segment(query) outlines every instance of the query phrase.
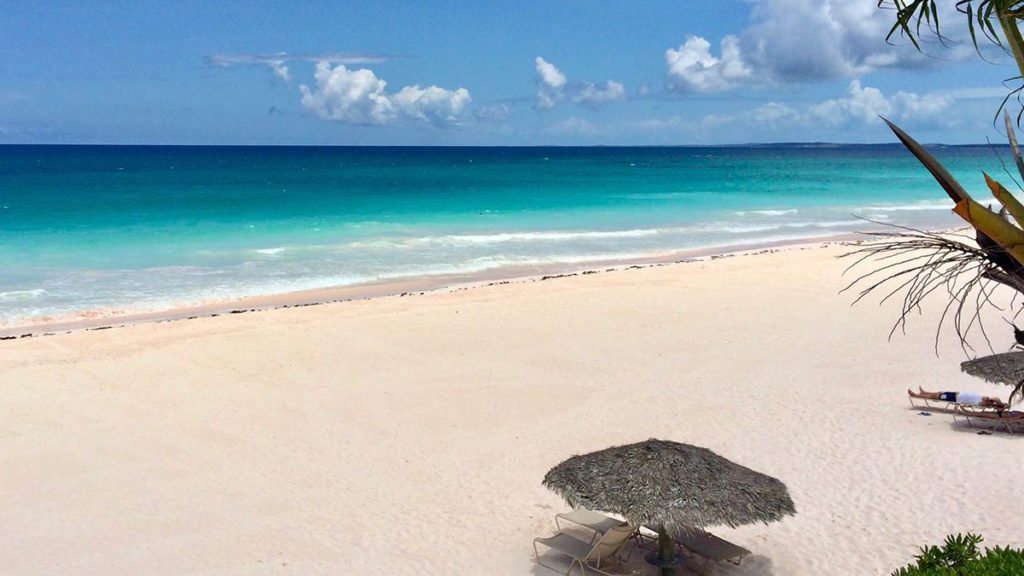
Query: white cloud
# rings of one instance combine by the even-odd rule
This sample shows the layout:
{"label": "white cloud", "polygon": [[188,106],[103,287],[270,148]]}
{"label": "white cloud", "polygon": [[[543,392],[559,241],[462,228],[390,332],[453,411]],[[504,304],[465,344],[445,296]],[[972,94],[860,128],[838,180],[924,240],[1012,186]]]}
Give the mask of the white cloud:
{"label": "white cloud", "polygon": [[552,109],[559,101],[568,97],[572,102],[593,108],[597,108],[606,103],[625,100],[625,90],[622,84],[613,80],[606,81],[602,84],[596,84],[589,82],[569,82],[566,76],[553,64],[538,56],[535,60],[536,77],[538,88],[534,108],[539,109]]}
{"label": "white cloud", "polygon": [[390,95],[386,91],[387,83],[368,69],[349,70],[342,63],[332,67],[328,61],[317,62],[314,77],[317,85],[313,88],[300,84],[301,104],[322,119],[360,125],[380,125],[389,124],[401,118],[408,118],[430,123],[439,126],[449,125],[457,122],[464,108],[472,100],[469,93],[464,87],[453,91],[433,86],[422,88],[418,85],[404,87],[398,92]]}
{"label": "white cloud", "polygon": [[[644,142],[723,144],[750,142],[804,142],[809,141],[868,142],[889,141],[891,134],[876,114],[883,114],[914,134],[936,141],[948,139],[950,134],[966,135],[968,141],[977,137],[977,132],[969,133],[964,127],[991,124],[992,103],[976,100],[978,95],[989,97],[991,90],[964,88],[949,91],[889,93],[858,81],[850,81],[838,97],[808,102],[772,102],[753,104],[747,109],[734,112],[722,112],[696,117],[685,114],[656,117],[605,127],[608,132],[620,137],[624,134],[639,135]],[[574,125],[560,127],[566,131]]]}
{"label": "white cloud", "polygon": [[558,90],[565,86],[567,80],[563,73],[554,65],[546,61],[541,57],[535,58],[535,68],[542,84],[547,87]]}
{"label": "white cloud", "polygon": [[543,90],[538,90],[537,99],[534,107],[537,109],[549,109],[554,107],[557,100],[561,98],[561,93],[553,93]]}
{"label": "white cloud", "polygon": [[583,135],[592,136],[600,134],[604,131],[593,123],[587,120],[575,117],[571,117],[545,129],[548,134],[559,136],[572,136]]}
{"label": "white cloud", "polygon": [[775,126],[783,124],[791,124],[800,120],[800,113],[794,108],[785,104],[774,102],[769,102],[759,107],[753,111],[752,116],[753,120],[760,124],[766,124]]}
{"label": "white cloud", "polygon": [[879,114],[900,123],[908,123],[919,127],[951,126],[955,121],[948,111],[956,100],[951,95],[940,93],[921,94],[905,92],[899,92],[888,97],[878,88],[863,86],[859,80],[852,80],[849,85],[845,97],[826,100],[799,108],[776,102],[770,102],[745,113],[733,116],[710,116],[703,119],[703,125],[723,125],[733,123],[751,124],[768,128],[795,128],[810,129],[864,126],[875,124],[881,125]]}
{"label": "white cloud", "polygon": [[809,107],[804,122],[832,126],[839,126],[854,123],[872,124],[881,122],[877,116],[885,116],[894,121],[921,126],[952,126],[956,119],[947,112],[955,102],[954,97],[946,93],[930,93],[922,94],[900,91],[887,98],[879,89],[870,87],[863,87],[859,81],[855,80],[849,84],[847,97],[829,100]]}
{"label": "white cloud", "polygon": [[404,87],[396,94],[392,95],[391,100],[400,112],[409,117],[439,125],[457,122],[462,110],[471,100],[468,90],[462,88],[452,91],[434,86],[422,88],[418,85]]}
{"label": "white cloud", "polygon": [[[712,56],[710,41],[693,35],[679,48],[665,51],[670,88],[685,91],[719,91],[733,89],[740,85],[820,81],[842,78],[857,78],[879,69],[905,69],[933,67],[949,61],[962,59],[972,54],[971,43],[956,37],[949,47],[941,47],[940,58],[931,58],[919,52],[906,42],[898,47],[884,41],[893,23],[894,11],[879,8],[876,0],[752,0],[750,25],[738,36],[727,36],[721,40],[721,57]],[[952,2],[940,3],[940,20],[945,24],[944,35],[959,34],[962,15],[957,13]]]}
{"label": "white cloud", "polygon": [[851,80],[845,97],[823,100],[799,110],[789,105],[771,102],[752,111],[744,119],[764,126],[785,127],[835,127],[880,124],[879,115],[898,123],[919,127],[953,127],[962,116],[948,114],[956,101],[975,99],[977,94],[991,95],[991,90],[966,88],[952,93],[948,91],[920,93],[900,91],[888,96],[880,89],[862,85],[859,80]]}
{"label": "white cloud", "polygon": [[751,69],[743,60],[738,39],[734,36],[727,36],[721,40],[721,58],[713,56],[710,51],[710,43],[702,37],[690,36],[678,50],[670,49],[666,50],[665,56],[670,84],[673,88],[685,91],[697,91],[701,92],[720,91],[733,88],[751,76]]}
{"label": "white cloud", "polygon": [[275,74],[277,76],[284,81],[287,82],[291,80],[289,70],[284,61],[277,60],[275,61],[268,61],[267,63],[271,68]]}
{"label": "white cloud", "polygon": [[287,63],[296,61],[313,62],[326,62],[330,64],[343,64],[348,65],[381,63],[387,61],[387,57],[375,55],[357,54],[325,54],[319,55],[297,54],[291,54],[284,52],[277,53],[215,54],[208,58],[209,63],[213,66],[224,68],[239,66],[268,66],[278,78],[287,82],[291,80],[291,76]]}
{"label": "white cloud", "polygon": [[921,95],[900,91],[892,97],[893,107],[899,111],[899,121],[934,121],[943,118],[945,113],[955,101],[954,97],[948,94],[938,94],[934,93]]}
{"label": "white cloud", "polygon": [[847,98],[831,99],[811,107],[809,112],[812,117],[831,125],[838,125],[853,119],[869,123],[877,120],[879,115],[888,116],[892,114],[894,106],[882,93],[879,89],[870,87],[862,87],[859,80],[853,80],[849,85]]}
{"label": "white cloud", "polygon": [[480,107],[475,111],[475,115],[478,120],[490,122],[505,122],[509,119],[511,110],[507,104],[498,104],[497,105]]}
{"label": "white cloud", "polygon": [[915,93],[901,92],[887,94],[876,88],[851,80],[843,96],[822,101],[803,104],[768,102],[748,110],[732,114],[711,114],[697,120],[681,122],[677,117],[660,120],[650,120],[641,125],[632,126],[638,131],[667,135],[677,138],[684,135],[699,142],[766,142],[823,140],[830,141],[877,141],[888,137],[889,133],[877,114],[881,114],[916,133],[925,131],[955,127],[963,116],[949,113],[958,100],[945,93]]}
{"label": "white cloud", "polygon": [[385,94],[386,82],[367,69],[349,70],[343,65],[332,67],[328,62],[319,62],[315,70],[316,89],[311,89],[304,84],[299,87],[302,94],[301,104],[317,114],[322,119],[354,124],[386,124],[397,118],[397,112],[389,97]]}
{"label": "white cloud", "polygon": [[555,106],[556,101],[563,98],[563,90],[567,81],[565,76],[555,65],[550,63],[539,56],[535,58],[535,67],[538,83],[537,99],[535,107],[539,109],[549,109]]}
{"label": "white cloud", "polygon": [[625,124],[624,127],[630,130],[642,132],[650,132],[675,131],[689,127],[689,123],[677,115],[666,118],[650,118]]}
{"label": "white cloud", "polygon": [[599,106],[606,103],[625,100],[625,91],[624,87],[621,83],[614,81],[608,81],[601,85],[597,85],[590,83],[584,83],[572,98],[573,102],[593,106]]}

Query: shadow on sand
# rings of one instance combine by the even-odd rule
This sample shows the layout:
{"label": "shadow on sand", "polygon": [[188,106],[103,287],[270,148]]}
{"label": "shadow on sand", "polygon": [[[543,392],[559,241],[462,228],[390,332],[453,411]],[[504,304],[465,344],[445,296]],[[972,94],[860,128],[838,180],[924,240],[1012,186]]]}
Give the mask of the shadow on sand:
{"label": "shadow on sand", "polygon": [[[676,576],[774,576],[771,559],[765,556],[753,554],[745,558],[739,566],[726,562],[711,562],[689,552],[683,552],[685,564],[676,568]],[[631,543],[623,555],[629,560],[601,567],[607,573],[617,576],[660,576],[660,570],[643,560],[648,551]],[[570,567],[570,558],[555,552],[541,552],[541,559],[549,568],[536,563],[530,573],[536,576],[553,576],[557,574],[566,574]],[[581,575],[578,565],[572,569],[572,576]],[[588,569],[587,574],[596,573]]]}

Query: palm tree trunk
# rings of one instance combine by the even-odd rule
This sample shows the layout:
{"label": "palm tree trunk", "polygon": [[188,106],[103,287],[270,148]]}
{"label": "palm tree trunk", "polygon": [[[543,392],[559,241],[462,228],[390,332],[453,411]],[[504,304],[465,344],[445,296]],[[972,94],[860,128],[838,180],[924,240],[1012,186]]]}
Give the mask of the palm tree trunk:
{"label": "palm tree trunk", "polygon": [[675,558],[675,545],[671,537],[663,530],[659,532],[659,549],[660,559],[662,563],[661,570],[662,576],[672,576],[675,572],[673,562]]}

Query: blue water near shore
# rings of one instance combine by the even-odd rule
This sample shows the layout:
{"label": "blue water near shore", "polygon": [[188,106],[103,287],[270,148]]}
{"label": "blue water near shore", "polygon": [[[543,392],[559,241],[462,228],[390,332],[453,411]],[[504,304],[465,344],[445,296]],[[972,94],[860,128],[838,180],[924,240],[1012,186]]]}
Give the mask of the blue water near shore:
{"label": "blue water near shore", "polygon": [[[894,146],[805,146],[605,148],[467,148],[0,146],[0,324],[93,311],[145,311],[208,301],[437,274],[474,273],[505,267],[629,259],[703,247],[755,243],[853,232],[870,227],[858,217],[925,228],[948,227],[957,224],[944,193],[906,151]],[[981,171],[1004,175],[998,156],[1009,158],[1005,150],[979,147],[935,147],[934,152],[979,198],[985,195]]]}

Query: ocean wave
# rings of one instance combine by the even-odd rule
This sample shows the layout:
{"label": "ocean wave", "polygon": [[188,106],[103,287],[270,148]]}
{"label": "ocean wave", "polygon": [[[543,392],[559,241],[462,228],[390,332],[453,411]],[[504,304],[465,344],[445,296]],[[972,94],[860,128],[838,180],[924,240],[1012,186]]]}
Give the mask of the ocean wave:
{"label": "ocean wave", "polygon": [[630,193],[617,194],[613,197],[618,198],[632,200],[670,200],[684,198],[693,198],[694,192],[632,192]]}
{"label": "ocean wave", "polygon": [[560,231],[538,232],[509,232],[489,234],[477,234],[434,236],[430,236],[407,240],[408,244],[432,244],[436,243],[458,245],[497,244],[515,242],[581,240],[636,238],[654,236],[660,233],[660,229],[634,229],[632,230],[606,231]]}
{"label": "ocean wave", "polygon": [[497,232],[490,234],[461,234],[430,236],[411,238],[381,238],[352,242],[339,246],[339,250],[352,249],[374,249],[378,250],[433,247],[468,248],[514,244],[580,242],[584,243],[596,241],[665,238],[698,234],[748,234],[770,232],[793,228],[830,228],[863,225],[863,220],[838,220],[783,222],[759,222],[723,220],[671,227],[602,231]]}
{"label": "ocean wave", "polygon": [[878,212],[916,211],[939,210],[950,210],[951,206],[949,200],[938,200],[934,201],[925,201],[912,204],[896,205],[877,205],[858,207],[853,210],[856,212],[861,212],[865,211]]}
{"label": "ocean wave", "polygon": [[34,288],[36,289],[22,290],[17,290],[0,292],[0,302],[13,302],[33,300],[44,297],[48,294],[47,290],[40,288]]}
{"label": "ocean wave", "polygon": [[767,224],[760,224],[725,221],[706,224],[690,228],[683,228],[671,229],[671,231],[681,233],[717,233],[744,234],[777,231],[783,231],[787,229],[818,228],[832,228],[862,225],[864,221],[856,220],[825,220],[819,221],[807,220],[809,221],[782,222]]}
{"label": "ocean wave", "polygon": [[741,216],[745,216],[749,214],[767,216],[781,216],[795,214],[799,211],[796,209],[763,209],[761,210],[737,211],[734,214]]}
{"label": "ocean wave", "polygon": [[374,276],[374,280],[391,280],[416,277],[440,276],[470,274],[505,268],[533,267],[566,264],[584,264],[589,263],[627,261],[675,253],[681,250],[669,249],[660,250],[638,250],[569,255],[563,254],[555,254],[544,256],[491,255],[473,258],[457,263],[436,264],[381,273]]}
{"label": "ocean wave", "polygon": [[743,234],[772,231],[781,229],[782,224],[770,224],[762,225],[722,222],[703,225],[692,228],[680,228],[675,230],[679,233],[716,233]]}
{"label": "ocean wave", "polygon": [[861,220],[837,220],[835,221],[823,221],[803,222],[782,224],[782,227],[799,228],[815,227],[820,228],[846,227],[855,226],[861,226],[866,223]]}
{"label": "ocean wave", "polygon": [[275,256],[279,254],[287,249],[286,247],[273,247],[275,248],[256,249],[252,251],[263,255],[270,256]]}

